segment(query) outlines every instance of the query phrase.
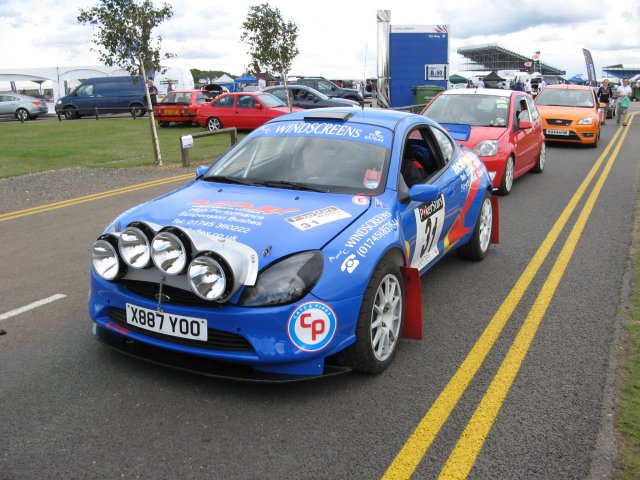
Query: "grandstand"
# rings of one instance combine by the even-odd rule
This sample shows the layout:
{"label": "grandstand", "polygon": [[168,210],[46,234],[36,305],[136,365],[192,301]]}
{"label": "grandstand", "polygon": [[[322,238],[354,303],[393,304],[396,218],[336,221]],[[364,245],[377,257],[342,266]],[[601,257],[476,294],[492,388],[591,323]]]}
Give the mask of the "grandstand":
{"label": "grandstand", "polygon": [[631,66],[625,67],[621,64],[601,68],[602,70],[607,76],[612,76],[621,79],[625,77],[630,78],[634,77],[636,75],[640,74],[640,66]]}
{"label": "grandstand", "polygon": [[[525,67],[525,62],[533,62],[531,57],[519,54],[502,47],[496,44],[485,44],[485,45],[462,47],[457,50],[457,53],[469,60],[460,64],[461,71],[493,71],[506,70],[527,71],[534,72],[530,67]],[[567,71],[540,62],[537,71],[544,75],[565,75]]]}

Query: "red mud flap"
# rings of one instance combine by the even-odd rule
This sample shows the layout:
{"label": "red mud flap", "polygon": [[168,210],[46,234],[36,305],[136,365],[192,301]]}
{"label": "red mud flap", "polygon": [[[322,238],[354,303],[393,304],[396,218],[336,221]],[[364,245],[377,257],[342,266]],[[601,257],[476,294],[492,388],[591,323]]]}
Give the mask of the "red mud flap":
{"label": "red mud flap", "polygon": [[492,210],[492,228],[490,242],[495,244],[499,243],[499,206],[498,197],[494,195],[491,196]]}
{"label": "red mud flap", "polygon": [[422,309],[421,286],[420,277],[417,268],[401,267],[404,282],[405,292],[405,315],[403,331],[401,336],[404,338],[414,339],[418,340],[422,339]]}

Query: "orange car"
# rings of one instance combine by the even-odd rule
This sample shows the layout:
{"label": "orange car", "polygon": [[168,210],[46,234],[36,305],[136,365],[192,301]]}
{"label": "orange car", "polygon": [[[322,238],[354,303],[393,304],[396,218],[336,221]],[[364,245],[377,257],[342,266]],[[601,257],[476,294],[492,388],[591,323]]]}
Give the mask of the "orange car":
{"label": "orange car", "polygon": [[586,144],[592,147],[597,147],[600,134],[599,104],[592,88],[587,86],[560,84],[546,86],[537,96],[535,102],[542,119],[545,138],[550,141],[567,142],[574,142]]}

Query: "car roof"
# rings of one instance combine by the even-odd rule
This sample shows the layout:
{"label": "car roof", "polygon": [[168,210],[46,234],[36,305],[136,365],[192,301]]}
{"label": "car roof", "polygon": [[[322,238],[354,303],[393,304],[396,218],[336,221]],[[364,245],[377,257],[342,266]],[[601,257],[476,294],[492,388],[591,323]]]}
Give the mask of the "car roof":
{"label": "car roof", "polygon": [[414,118],[418,119],[422,122],[432,125],[437,125],[433,121],[422,115],[388,109],[367,108],[357,109],[350,107],[335,107],[305,110],[291,113],[273,119],[269,123],[276,123],[280,121],[285,121],[300,120],[304,121],[323,120],[339,121],[342,120],[346,123],[361,123],[369,125],[383,127],[394,130],[398,123],[407,119]]}
{"label": "car roof", "polygon": [[546,85],[548,86],[544,88],[546,89],[553,89],[574,90],[589,90],[593,88],[589,86],[580,85],[568,84],[555,84],[553,85]]}
{"label": "car roof", "polygon": [[509,96],[515,93],[525,94],[525,92],[516,91],[512,90],[501,89],[483,88],[467,88],[463,89],[453,89],[444,91],[440,94],[445,95],[480,95],[493,96],[500,97]]}

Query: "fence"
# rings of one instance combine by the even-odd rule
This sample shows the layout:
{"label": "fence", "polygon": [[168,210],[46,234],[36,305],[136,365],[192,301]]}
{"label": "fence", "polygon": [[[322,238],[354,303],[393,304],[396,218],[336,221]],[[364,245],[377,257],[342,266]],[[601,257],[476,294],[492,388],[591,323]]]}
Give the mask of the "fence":
{"label": "fence", "polygon": [[206,131],[180,137],[180,145],[182,160],[182,167],[190,167],[189,153],[189,149],[194,145],[193,138],[229,133],[230,135],[231,146],[235,145],[238,140],[237,130],[236,127],[231,127],[227,128],[224,128],[212,131]]}

